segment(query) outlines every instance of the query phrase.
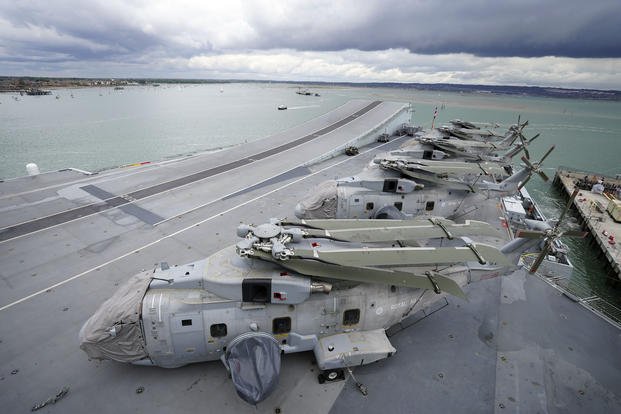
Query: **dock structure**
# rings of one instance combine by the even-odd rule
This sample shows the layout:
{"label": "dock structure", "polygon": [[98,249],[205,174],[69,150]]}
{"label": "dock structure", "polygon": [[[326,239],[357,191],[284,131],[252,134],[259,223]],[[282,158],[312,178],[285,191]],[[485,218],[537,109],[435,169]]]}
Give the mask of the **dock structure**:
{"label": "dock structure", "polygon": [[[580,190],[573,204],[580,215],[581,223],[584,229],[590,232],[592,243],[598,246],[600,250],[600,258],[606,260],[609,265],[609,274],[621,279],[621,223],[614,220],[607,210],[611,200],[615,200],[621,185],[621,180],[617,177],[606,177],[605,175],[577,170],[566,167],[558,167],[554,180],[554,184],[563,189],[567,195],[571,195],[576,187]],[[604,189],[603,193],[594,192],[590,189],[599,181]]]}

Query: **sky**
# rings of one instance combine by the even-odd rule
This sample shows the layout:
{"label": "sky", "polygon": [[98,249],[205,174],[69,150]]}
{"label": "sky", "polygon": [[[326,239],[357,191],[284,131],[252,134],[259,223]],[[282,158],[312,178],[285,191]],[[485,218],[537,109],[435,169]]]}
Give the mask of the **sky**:
{"label": "sky", "polygon": [[118,78],[135,77],[278,80],[297,81],[455,83],[495,85],[518,85],[621,90],[621,0],[309,0],[251,1],[229,0],[102,0],[0,0],[0,76],[106,77]]}

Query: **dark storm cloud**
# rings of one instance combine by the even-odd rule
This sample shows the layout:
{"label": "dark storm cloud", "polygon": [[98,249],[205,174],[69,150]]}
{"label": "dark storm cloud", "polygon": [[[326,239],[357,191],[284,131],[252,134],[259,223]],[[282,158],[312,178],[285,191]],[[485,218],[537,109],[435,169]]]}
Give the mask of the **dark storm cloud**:
{"label": "dark storm cloud", "polygon": [[221,1],[187,0],[72,0],[34,1],[0,0],[0,75],[131,76],[195,77],[405,82],[461,82],[618,88],[621,51],[621,0],[416,0],[285,0],[229,0]]}
{"label": "dark storm cloud", "polygon": [[[139,12],[135,8],[117,3],[74,1],[69,0],[49,2],[12,2],[0,3],[0,26],[4,40],[5,60],[19,60],[31,55],[33,60],[59,61],[66,60],[122,60],[139,61],[151,54],[170,57],[189,56],[196,52],[196,48],[187,48],[182,44],[172,44],[168,38],[138,25],[125,12]],[[211,47],[203,47],[201,51],[210,51]]]}
{"label": "dark storm cloud", "polygon": [[[481,0],[415,1],[392,0],[376,1],[342,1],[231,2],[241,12],[228,14],[224,19],[235,20],[229,27],[222,28],[222,17],[205,11],[199,3],[186,2],[165,4],[155,1],[108,2],[65,0],[49,2],[30,2],[0,0],[0,26],[4,40],[4,59],[30,54],[41,57],[48,54],[51,60],[65,56],[71,60],[134,59],[140,54],[182,58],[215,50],[235,50],[289,48],[297,50],[332,51],[351,49],[369,51],[403,48],[418,54],[470,53],[478,56],[519,57],[557,56],[580,58],[585,57],[621,57],[621,0],[599,0],[588,2],[581,0],[519,0],[485,1]],[[195,25],[186,27],[188,21],[194,21]]]}
{"label": "dark storm cloud", "polygon": [[260,48],[280,47],[314,51],[352,49],[367,50],[384,50],[390,48],[404,48],[419,54],[469,53],[480,56],[521,57],[558,56],[579,58],[584,57],[621,57],[621,0],[604,0],[587,2],[582,0],[561,0],[535,1],[517,0],[495,1],[390,1],[374,3],[359,2],[328,16],[322,16],[321,5],[308,15],[298,14],[295,7],[287,7],[280,20],[266,18],[270,11],[256,11],[248,16],[258,35],[252,46]]}

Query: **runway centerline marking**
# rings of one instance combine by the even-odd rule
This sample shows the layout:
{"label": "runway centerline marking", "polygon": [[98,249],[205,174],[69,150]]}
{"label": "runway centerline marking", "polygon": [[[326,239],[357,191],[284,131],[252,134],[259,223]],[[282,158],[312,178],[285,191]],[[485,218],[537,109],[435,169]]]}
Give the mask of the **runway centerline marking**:
{"label": "runway centerline marking", "polygon": [[320,137],[335,131],[357,119],[359,116],[367,114],[380,105],[383,101],[374,101],[352,114],[314,132],[285,143],[231,162],[166,181],[125,194],[106,199],[100,202],[74,208],[16,224],[0,229],[0,243],[15,239],[77,220],[117,208],[123,205],[129,204],[171,191],[235,169],[282,153],[312,141]]}

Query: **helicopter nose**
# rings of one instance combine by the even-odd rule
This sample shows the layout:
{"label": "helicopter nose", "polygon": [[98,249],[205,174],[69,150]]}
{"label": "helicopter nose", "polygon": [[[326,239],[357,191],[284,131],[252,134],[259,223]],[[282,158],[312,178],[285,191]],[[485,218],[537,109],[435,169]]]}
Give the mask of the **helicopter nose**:
{"label": "helicopter nose", "polygon": [[294,213],[297,218],[302,219],[307,218],[305,217],[306,213],[306,209],[299,203],[295,206],[294,211]]}

